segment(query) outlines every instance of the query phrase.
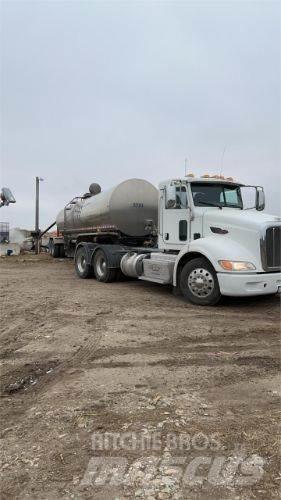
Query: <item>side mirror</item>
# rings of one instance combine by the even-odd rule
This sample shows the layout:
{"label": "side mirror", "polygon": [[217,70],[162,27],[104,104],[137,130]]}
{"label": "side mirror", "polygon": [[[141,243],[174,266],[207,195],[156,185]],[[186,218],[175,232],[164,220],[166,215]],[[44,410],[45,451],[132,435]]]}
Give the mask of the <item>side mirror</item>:
{"label": "side mirror", "polygon": [[166,187],[166,204],[165,202],[166,209],[172,209],[176,207],[176,187],[175,185],[171,185]]}
{"label": "side mirror", "polygon": [[263,188],[259,187],[257,187],[256,196],[256,209],[257,211],[261,211],[264,210],[265,206],[265,194]]}

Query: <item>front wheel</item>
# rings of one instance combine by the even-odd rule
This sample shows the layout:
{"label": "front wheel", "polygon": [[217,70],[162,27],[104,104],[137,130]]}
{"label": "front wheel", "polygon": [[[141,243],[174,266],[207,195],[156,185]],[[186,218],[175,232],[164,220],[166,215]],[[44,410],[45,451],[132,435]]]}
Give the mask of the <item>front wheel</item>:
{"label": "front wheel", "polygon": [[204,258],[196,258],[186,263],[181,271],[180,280],[180,288],[184,297],[194,304],[199,305],[216,305],[221,298],[221,295],[218,281],[216,273],[210,262]]}

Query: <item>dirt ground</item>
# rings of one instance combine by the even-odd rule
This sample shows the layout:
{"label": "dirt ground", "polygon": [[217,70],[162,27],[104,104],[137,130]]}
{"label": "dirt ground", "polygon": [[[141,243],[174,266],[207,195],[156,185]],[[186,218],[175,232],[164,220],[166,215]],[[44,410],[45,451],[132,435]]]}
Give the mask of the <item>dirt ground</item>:
{"label": "dirt ground", "polygon": [[0,258],[1,288],[1,328],[2,416],[1,420],[2,476],[2,499],[115,499],[132,498],[165,499],[222,499],[277,498],[281,482],[278,464],[278,420],[280,416],[279,339],[279,300],[277,296],[247,299],[227,299],[220,306],[213,308],[191,306],[172,294],[171,288],[138,281],[126,281],[110,284],[99,283],[95,280],[82,280],[76,277],[72,260],[53,260],[47,255]]}

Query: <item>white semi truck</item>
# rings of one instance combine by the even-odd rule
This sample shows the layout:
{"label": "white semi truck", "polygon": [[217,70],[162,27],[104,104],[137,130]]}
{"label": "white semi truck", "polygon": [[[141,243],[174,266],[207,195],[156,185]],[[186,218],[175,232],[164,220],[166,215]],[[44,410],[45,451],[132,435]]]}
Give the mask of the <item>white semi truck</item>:
{"label": "white semi truck", "polygon": [[76,272],[81,279],[93,277],[102,282],[111,282],[119,279],[122,274],[129,277],[164,284],[172,284],[175,290],[187,300],[198,305],[216,305],[222,296],[250,296],[281,293],[281,217],[263,213],[265,202],[263,187],[247,186],[228,178],[207,175],[197,178],[190,174],[182,178],[168,180],[160,183],[159,190],[146,181],[138,179],[127,180],[110,190],[102,192],[98,184],[91,184],[88,194],[74,199],[57,215],[57,227],[61,236],[51,241],[51,252],[54,257],[65,256],[74,257]]}

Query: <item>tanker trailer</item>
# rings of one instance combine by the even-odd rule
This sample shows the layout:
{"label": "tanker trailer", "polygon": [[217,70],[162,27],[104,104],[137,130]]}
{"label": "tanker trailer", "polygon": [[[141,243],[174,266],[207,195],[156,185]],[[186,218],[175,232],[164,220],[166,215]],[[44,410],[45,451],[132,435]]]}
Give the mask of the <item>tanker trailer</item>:
{"label": "tanker trailer", "polygon": [[59,257],[65,254],[69,257],[73,257],[80,243],[112,245],[141,246],[154,246],[156,242],[158,211],[158,191],[152,184],[147,181],[139,179],[129,179],[108,190],[102,192],[99,184],[91,184],[88,193],[80,197],[76,197],[67,204],[64,209],[60,211],[56,218],[57,228],[62,237],[53,239],[51,243],[51,254],[55,257]]}

